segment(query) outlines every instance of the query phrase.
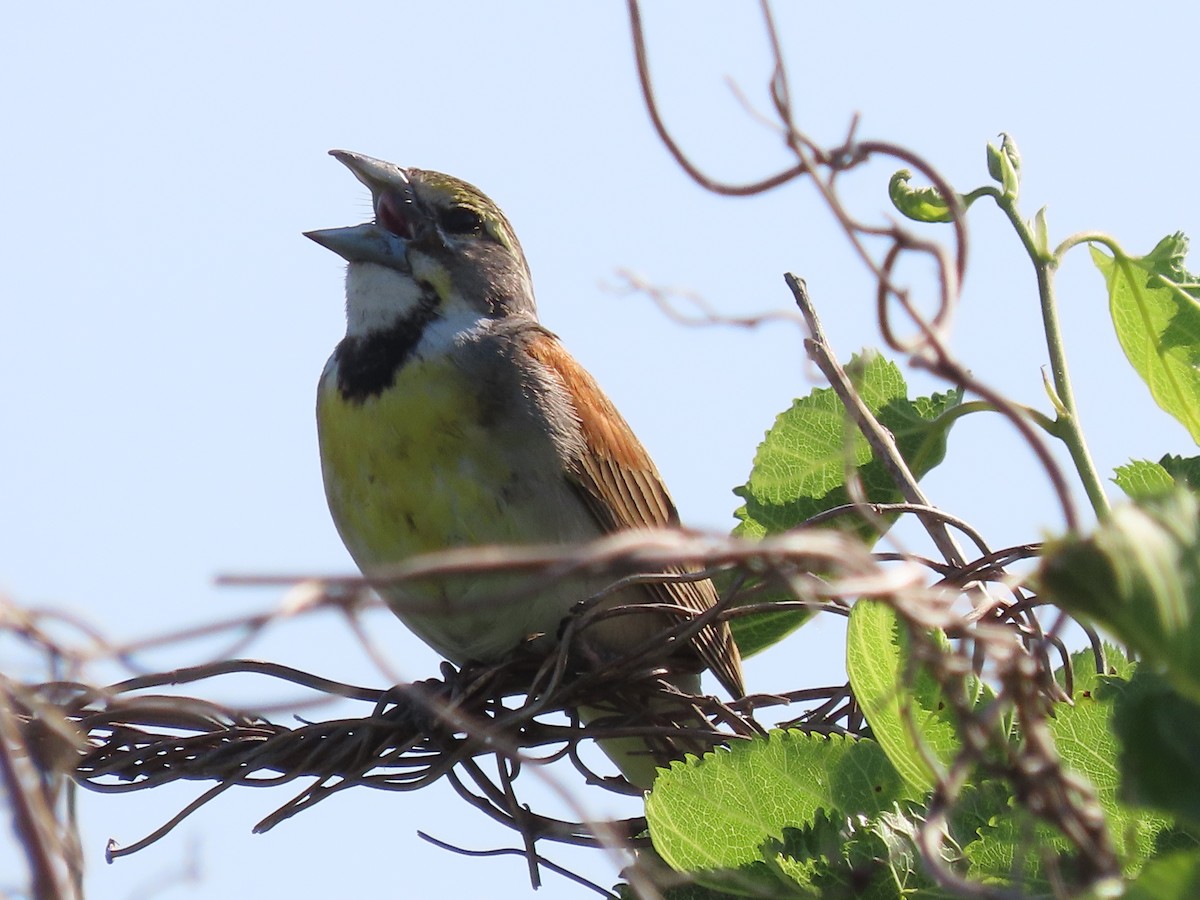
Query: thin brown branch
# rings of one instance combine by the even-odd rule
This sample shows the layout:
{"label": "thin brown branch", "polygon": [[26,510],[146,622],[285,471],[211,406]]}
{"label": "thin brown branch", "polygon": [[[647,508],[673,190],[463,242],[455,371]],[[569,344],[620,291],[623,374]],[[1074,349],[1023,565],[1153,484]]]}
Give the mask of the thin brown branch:
{"label": "thin brown branch", "polygon": [[804,174],[808,170],[803,165],[792,167],[756,182],[740,185],[723,183],[709,177],[689,159],[667,129],[656,100],[649,72],[648,56],[638,0],[628,0],[628,5],[637,70],[642,93],[654,128],[665,146],[679,165],[690,177],[707,190],[726,196],[747,196],[765,192]]}

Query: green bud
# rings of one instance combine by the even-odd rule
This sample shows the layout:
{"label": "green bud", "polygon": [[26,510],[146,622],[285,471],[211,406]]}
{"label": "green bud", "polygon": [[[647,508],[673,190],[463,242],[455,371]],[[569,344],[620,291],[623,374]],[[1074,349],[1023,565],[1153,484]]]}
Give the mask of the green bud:
{"label": "green bud", "polygon": [[897,210],[907,217],[916,221],[930,223],[942,223],[952,221],[949,204],[934,187],[914,188],[909,185],[912,175],[911,171],[903,169],[898,171],[891,177],[888,190],[891,201]]}
{"label": "green bud", "polygon": [[1052,252],[1049,245],[1049,235],[1047,219],[1047,210],[1044,205],[1036,214],[1031,224],[1031,229],[1034,245],[1040,259],[1049,261],[1052,257]]}
{"label": "green bud", "polygon": [[1005,197],[1014,201],[1018,195],[1021,164],[1020,155],[1015,143],[1008,134],[1002,133],[999,148],[990,142],[987,146],[987,167],[990,177],[1001,184]]}

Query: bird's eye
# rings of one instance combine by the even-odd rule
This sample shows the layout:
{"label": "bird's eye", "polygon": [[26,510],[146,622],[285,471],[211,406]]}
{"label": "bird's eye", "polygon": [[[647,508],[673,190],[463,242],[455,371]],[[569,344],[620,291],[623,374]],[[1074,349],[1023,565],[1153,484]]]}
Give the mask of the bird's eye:
{"label": "bird's eye", "polygon": [[475,210],[466,206],[454,206],[445,210],[440,217],[440,223],[444,231],[449,234],[462,235],[477,235],[483,232],[483,217]]}

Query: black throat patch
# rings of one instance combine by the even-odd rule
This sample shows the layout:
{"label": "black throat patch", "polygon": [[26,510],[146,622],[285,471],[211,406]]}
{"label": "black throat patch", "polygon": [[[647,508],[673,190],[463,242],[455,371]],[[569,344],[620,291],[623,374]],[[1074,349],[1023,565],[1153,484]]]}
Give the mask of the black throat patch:
{"label": "black throat patch", "polygon": [[338,368],[338,391],[344,399],[352,403],[361,404],[370,397],[377,396],[393,384],[396,374],[409,358],[419,343],[426,327],[439,316],[437,296],[432,289],[427,287],[418,306],[407,315],[388,328],[362,336],[346,336],[338,345],[335,352]]}

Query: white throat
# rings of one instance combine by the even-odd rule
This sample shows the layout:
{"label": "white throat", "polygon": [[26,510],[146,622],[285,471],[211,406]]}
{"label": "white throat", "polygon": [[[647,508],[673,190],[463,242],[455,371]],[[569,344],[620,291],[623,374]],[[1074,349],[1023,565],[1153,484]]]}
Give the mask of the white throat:
{"label": "white throat", "polygon": [[387,328],[416,308],[420,302],[422,289],[409,275],[379,264],[370,262],[352,262],[348,265],[346,277],[347,336],[361,336]]}

